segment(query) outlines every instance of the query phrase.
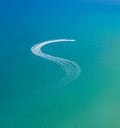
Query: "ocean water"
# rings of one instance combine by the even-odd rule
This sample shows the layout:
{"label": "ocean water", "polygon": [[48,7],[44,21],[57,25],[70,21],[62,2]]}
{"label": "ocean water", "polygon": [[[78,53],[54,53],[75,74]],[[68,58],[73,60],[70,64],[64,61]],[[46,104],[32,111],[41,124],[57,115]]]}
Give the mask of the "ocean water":
{"label": "ocean water", "polygon": [[[0,128],[75,128],[116,128],[120,127],[120,84],[120,17],[120,3],[117,1],[85,1],[85,2],[78,0],[44,1],[30,0],[32,1],[15,1],[13,0],[9,1],[5,0],[0,2],[0,12],[1,16],[0,25],[0,96]],[[58,84],[58,88],[54,85],[64,77],[65,73],[60,67],[60,66],[53,62],[34,55],[31,51],[31,47],[40,42],[51,40],[55,40],[57,39],[76,39],[75,43],[67,42],[63,42],[46,45],[42,49],[43,52],[50,55],[67,59],[73,61],[78,64],[81,70],[78,78],[66,85]]]}

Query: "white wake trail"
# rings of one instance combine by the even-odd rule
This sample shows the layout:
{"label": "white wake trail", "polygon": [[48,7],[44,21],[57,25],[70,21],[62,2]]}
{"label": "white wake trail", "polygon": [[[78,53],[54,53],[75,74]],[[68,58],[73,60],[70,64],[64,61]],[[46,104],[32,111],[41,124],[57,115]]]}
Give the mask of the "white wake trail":
{"label": "white wake trail", "polygon": [[40,43],[39,43],[35,45],[31,48],[32,53],[36,55],[37,56],[39,56],[45,59],[47,59],[54,62],[60,66],[65,72],[66,73],[65,77],[61,80],[59,84],[66,85],[73,81],[74,80],[78,77],[81,71],[79,65],[76,63],[70,60],[57,57],[52,56],[43,52],[42,53],[42,48],[46,45],[53,43],[64,42],[73,42],[76,40],[64,39],[59,39],[55,40],[51,40]]}

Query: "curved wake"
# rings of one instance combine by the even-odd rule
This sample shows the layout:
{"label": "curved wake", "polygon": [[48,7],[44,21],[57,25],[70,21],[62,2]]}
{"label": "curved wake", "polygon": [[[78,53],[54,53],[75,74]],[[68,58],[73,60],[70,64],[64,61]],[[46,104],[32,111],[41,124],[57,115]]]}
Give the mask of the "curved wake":
{"label": "curved wake", "polygon": [[64,42],[73,42],[76,40],[64,39],[60,39],[56,40],[51,40],[40,43],[39,43],[35,45],[31,48],[32,53],[36,55],[54,62],[60,66],[65,72],[66,73],[65,77],[61,80],[59,84],[67,85],[68,84],[74,80],[79,76],[80,72],[80,67],[74,62],[70,60],[57,57],[52,56],[48,54],[44,54],[46,53],[42,52],[42,49],[45,45],[53,43]]}

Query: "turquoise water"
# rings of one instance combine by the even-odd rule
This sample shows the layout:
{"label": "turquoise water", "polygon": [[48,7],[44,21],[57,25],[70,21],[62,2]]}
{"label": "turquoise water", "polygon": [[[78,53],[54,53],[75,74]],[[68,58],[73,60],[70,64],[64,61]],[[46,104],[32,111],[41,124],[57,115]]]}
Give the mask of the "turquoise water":
{"label": "turquoise water", "polygon": [[[111,2],[112,3],[105,2],[101,3],[72,1],[63,1],[59,2],[51,1],[44,1],[23,1],[19,2],[11,1],[12,2],[7,1],[1,2],[0,7],[1,16],[0,27],[0,41],[1,45],[0,50],[0,121],[0,128],[55,128],[107,128],[120,127],[120,101],[119,103],[120,95],[120,89],[119,85],[120,81],[119,77],[120,75],[120,23],[120,7],[119,3]],[[58,65],[52,62],[36,56],[31,52],[31,47],[37,43],[49,40],[60,39],[62,38],[75,39],[76,43],[67,43],[51,44],[43,48],[43,52],[56,56],[74,61],[81,67],[81,73],[77,79],[66,86],[59,85],[59,89],[54,89],[54,84],[59,81],[64,77],[64,73]]]}

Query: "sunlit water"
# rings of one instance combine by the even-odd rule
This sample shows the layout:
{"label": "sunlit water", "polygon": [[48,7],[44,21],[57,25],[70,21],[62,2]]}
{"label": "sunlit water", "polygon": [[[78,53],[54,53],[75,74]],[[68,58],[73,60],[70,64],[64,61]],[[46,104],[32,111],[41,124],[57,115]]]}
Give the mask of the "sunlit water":
{"label": "sunlit water", "polygon": [[[111,3],[82,3],[78,1],[74,1],[69,1],[53,2],[42,2],[34,1],[29,3],[22,1],[18,3],[13,1],[5,3],[6,2],[0,4],[1,8],[0,35],[0,41],[1,45],[0,50],[0,123],[0,128],[75,128],[116,128],[120,127],[120,101],[119,103],[120,95],[120,28],[120,8],[119,4]],[[72,65],[73,67],[64,83],[60,84],[56,84],[64,78],[65,72],[69,70],[62,68],[55,62],[35,56],[31,51],[31,47],[40,42],[57,39],[67,39],[75,39],[77,42],[64,42],[54,43],[47,45],[42,48],[42,52],[49,55],[69,60],[73,62],[79,66],[81,72],[76,75],[76,68]],[[71,78],[72,69],[74,73]],[[68,79],[69,81],[65,87],[65,86]],[[69,68],[69,64],[66,66]],[[58,85],[57,89],[55,85]]]}

